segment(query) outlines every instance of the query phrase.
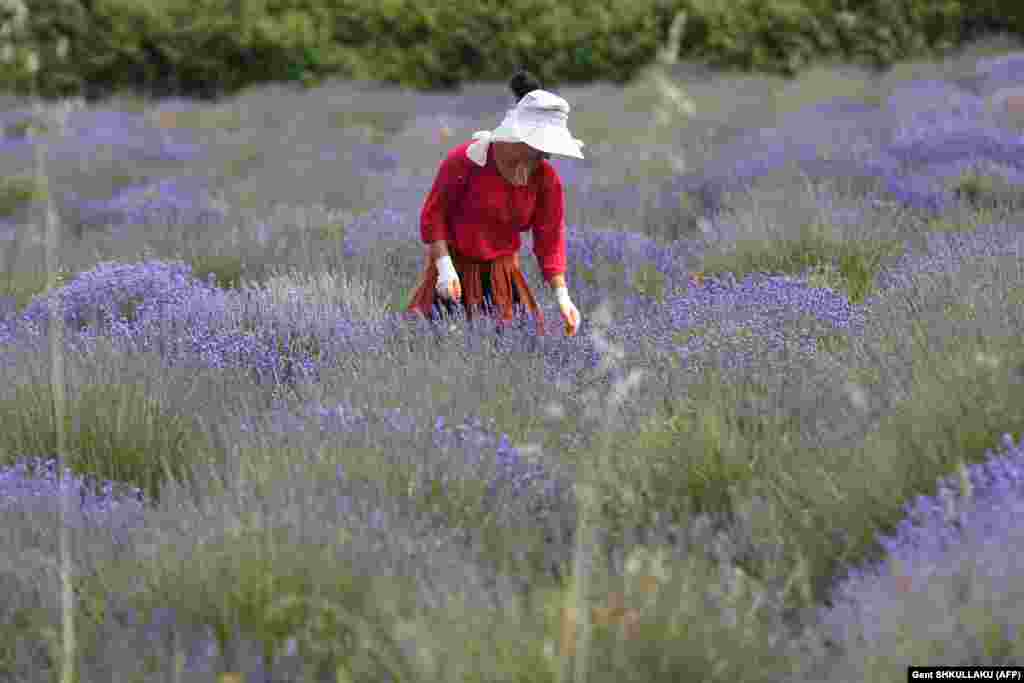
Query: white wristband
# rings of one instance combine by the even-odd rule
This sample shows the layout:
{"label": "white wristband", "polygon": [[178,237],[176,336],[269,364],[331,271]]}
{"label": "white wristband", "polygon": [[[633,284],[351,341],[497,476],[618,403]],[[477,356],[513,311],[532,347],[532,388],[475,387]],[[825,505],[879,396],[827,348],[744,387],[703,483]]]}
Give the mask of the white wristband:
{"label": "white wristband", "polygon": [[437,259],[435,263],[438,270],[440,282],[448,282],[455,279],[458,276],[452,261],[450,255],[445,255],[438,259]]}
{"label": "white wristband", "polygon": [[560,307],[571,302],[568,292],[567,287],[562,286],[555,288],[555,297],[557,302]]}

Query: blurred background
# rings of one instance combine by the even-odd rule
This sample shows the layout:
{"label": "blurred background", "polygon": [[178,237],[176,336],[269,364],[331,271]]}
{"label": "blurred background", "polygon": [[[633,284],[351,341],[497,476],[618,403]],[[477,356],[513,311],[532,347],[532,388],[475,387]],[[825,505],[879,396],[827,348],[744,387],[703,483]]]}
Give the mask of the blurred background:
{"label": "blurred background", "polygon": [[153,96],[219,97],[256,83],[286,82],[309,87],[331,77],[387,82],[414,89],[455,89],[471,81],[504,81],[516,66],[525,66],[551,87],[602,80],[623,84],[653,60],[666,43],[674,17],[686,13],[685,27],[671,57],[723,67],[792,76],[814,62],[829,59],[881,69],[893,62],[942,52],[990,32],[1024,33],[1024,4],[1011,0],[689,0],[524,0],[510,3],[469,0],[353,0],[343,3],[312,0],[0,0],[0,92],[97,98],[127,89]]}

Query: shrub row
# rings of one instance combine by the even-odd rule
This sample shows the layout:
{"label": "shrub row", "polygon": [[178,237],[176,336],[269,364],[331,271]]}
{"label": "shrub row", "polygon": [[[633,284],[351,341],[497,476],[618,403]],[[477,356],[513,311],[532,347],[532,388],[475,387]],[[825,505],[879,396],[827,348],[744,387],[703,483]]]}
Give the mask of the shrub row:
{"label": "shrub row", "polygon": [[120,0],[0,0],[0,89],[28,95],[33,87],[46,96],[81,94],[91,98],[122,90],[203,97],[236,92],[251,84],[275,81],[317,82],[327,76],[389,82],[416,88],[450,88],[468,80],[503,80],[517,64],[529,68],[545,82],[627,81],[655,58],[677,13],[684,10],[688,18],[676,57],[706,61],[717,66],[791,75],[816,60],[837,58],[878,67],[959,45],[980,30],[998,29],[1024,35],[1024,10],[1016,0],[986,0],[982,2],[915,0],[687,0],[519,0],[514,3],[481,3],[469,0]]}

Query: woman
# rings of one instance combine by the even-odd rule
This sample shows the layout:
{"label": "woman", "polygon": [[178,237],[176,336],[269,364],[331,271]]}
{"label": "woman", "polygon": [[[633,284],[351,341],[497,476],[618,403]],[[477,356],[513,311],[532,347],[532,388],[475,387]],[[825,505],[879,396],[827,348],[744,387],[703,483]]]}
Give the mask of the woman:
{"label": "woman", "polygon": [[571,136],[566,125],[570,107],[563,98],[541,89],[538,81],[526,71],[519,71],[508,83],[518,101],[494,132],[482,131],[449,152],[442,164],[421,212],[421,238],[427,246],[426,268],[407,310],[427,316],[452,314],[460,302],[469,320],[477,310],[498,316],[500,326],[513,320],[516,305],[524,305],[538,320],[538,333],[544,334],[543,315],[519,267],[520,233],[532,227],[534,234],[534,254],[559,306],[567,334],[575,336],[580,324],[580,313],[569,297],[565,278],[566,250],[563,185],[556,171],[547,160],[552,153],[582,159],[582,143]]}

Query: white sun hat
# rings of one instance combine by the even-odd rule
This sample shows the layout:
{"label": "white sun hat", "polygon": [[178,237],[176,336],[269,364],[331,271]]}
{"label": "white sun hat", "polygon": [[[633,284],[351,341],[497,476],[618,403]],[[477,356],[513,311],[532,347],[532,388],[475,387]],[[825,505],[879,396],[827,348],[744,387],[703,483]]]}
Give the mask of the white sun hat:
{"label": "white sun hat", "polygon": [[570,134],[567,123],[570,107],[564,99],[548,91],[537,89],[526,94],[513,109],[509,110],[500,126],[493,131],[479,131],[473,134],[474,141],[467,150],[467,156],[479,165],[485,166],[489,142],[522,142],[537,150],[550,154],[584,159],[581,150],[583,142]]}

